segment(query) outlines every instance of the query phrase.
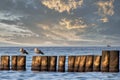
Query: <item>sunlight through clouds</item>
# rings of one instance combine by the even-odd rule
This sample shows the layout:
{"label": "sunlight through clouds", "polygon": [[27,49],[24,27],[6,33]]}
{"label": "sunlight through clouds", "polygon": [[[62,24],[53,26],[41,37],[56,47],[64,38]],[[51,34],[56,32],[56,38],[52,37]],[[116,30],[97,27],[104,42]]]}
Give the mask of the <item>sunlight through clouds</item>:
{"label": "sunlight through clouds", "polygon": [[70,13],[70,11],[76,9],[77,7],[81,7],[83,4],[83,0],[41,0],[42,4],[46,6],[51,9],[53,9],[61,13],[61,12],[68,11],[66,12]]}
{"label": "sunlight through clouds", "polygon": [[[108,42],[113,40],[113,44],[117,42],[120,42],[119,33],[120,35],[120,26],[119,28],[120,22],[120,16],[119,12],[120,12],[119,6],[120,0],[1,0],[0,3],[0,42],[2,45],[2,42],[6,44],[7,42],[10,46],[12,44],[16,44],[35,45],[62,45],[79,45],[81,44],[86,45],[91,44],[95,45],[106,44],[105,40]],[[102,37],[105,36],[107,37]]]}
{"label": "sunlight through clouds", "polygon": [[100,21],[101,20],[103,22],[108,22],[109,20],[107,16],[112,16],[114,13],[114,7],[113,3],[114,5],[114,0],[106,0],[102,1],[103,0],[97,2],[98,8],[98,13],[101,17]]}
{"label": "sunlight through clouds", "polygon": [[87,27],[87,24],[81,19],[75,19],[73,20],[67,19],[63,18],[65,19],[61,19],[61,21],[59,22],[61,26],[63,26],[68,29],[83,29]]}
{"label": "sunlight through clouds", "polygon": [[[51,25],[38,24],[38,26],[43,26],[40,28],[44,29],[44,33],[43,33],[46,37],[46,39],[57,40],[61,40],[65,41],[63,40],[68,41],[76,41],[80,39],[80,37],[76,35],[76,32],[70,31],[64,28],[61,28],[60,25],[55,25],[49,26]],[[55,27],[56,26],[58,27]]]}

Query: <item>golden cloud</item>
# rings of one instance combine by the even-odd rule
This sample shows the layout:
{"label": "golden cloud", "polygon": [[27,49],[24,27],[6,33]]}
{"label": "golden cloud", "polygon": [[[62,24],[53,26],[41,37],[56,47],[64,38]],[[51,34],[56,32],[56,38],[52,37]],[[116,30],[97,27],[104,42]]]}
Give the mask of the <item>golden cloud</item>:
{"label": "golden cloud", "polygon": [[104,17],[99,20],[102,21],[104,23],[109,21],[107,17]]}
{"label": "golden cloud", "polygon": [[87,27],[87,23],[86,25],[85,22],[81,19],[77,19],[71,20],[67,19],[63,18],[65,19],[61,19],[61,21],[59,22],[61,26],[63,26],[68,29],[82,29]]}
{"label": "golden cloud", "polygon": [[46,6],[51,9],[53,9],[61,13],[62,12],[67,11],[69,14],[70,10],[76,9],[78,7],[82,6],[83,2],[83,0],[41,0],[42,4]]}
{"label": "golden cloud", "polygon": [[107,16],[112,16],[114,13],[114,4],[113,6],[114,0],[108,0],[106,1],[101,1],[97,2],[97,4],[99,8],[98,9],[98,14],[103,18],[99,19],[103,22],[108,22],[109,21]]}
{"label": "golden cloud", "polygon": [[60,27],[62,26],[58,24],[59,25],[53,24],[55,25],[47,25],[41,24],[37,24],[38,27],[43,26],[41,27],[44,31],[44,33],[43,33],[46,37],[47,38],[54,40],[60,40],[64,41],[62,40],[75,41],[79,41],[80,40],[80,36],[76,35],[76,32],[72,31],[70,31],[64,27]]}

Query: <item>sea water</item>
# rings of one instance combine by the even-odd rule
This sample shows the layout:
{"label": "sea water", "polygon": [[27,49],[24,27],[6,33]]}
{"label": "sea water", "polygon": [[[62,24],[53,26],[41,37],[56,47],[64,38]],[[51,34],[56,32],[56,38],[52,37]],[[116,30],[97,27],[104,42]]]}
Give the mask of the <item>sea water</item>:
{"label": "sea water", "polygon": [[[38,55],[34,53],[34,48],[36,47],[23,47],[23,48],[27,50],[29,54],[27,55],[26,56],[26,71],[11,71],[13,70],[5,71],[0,71],[0,80],[120,80],[120,72],[118,73],[109,73],[103,72],[105,73],[101,72],[37,72],[31,71],[32,56],[35,56]],[[120,50],[120,47],[37,47],[46,54],[43,55],[48,56],[56,56],[63,55],[67,56],[72,55],[102,55],[102,50]],[[10,55],[8,56],[17,55],[21,55],[21,52],[20,54],[19,50],[21,47],[0,47],[0,56],[3,55]],[[67,69],[67,60],[66,62],[66,71]]]}

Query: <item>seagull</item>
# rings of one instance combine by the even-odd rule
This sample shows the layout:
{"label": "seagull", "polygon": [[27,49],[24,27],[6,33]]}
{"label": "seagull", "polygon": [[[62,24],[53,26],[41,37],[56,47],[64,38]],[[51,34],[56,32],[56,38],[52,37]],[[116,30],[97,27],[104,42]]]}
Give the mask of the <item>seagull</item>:
{"label": "seagull", "polygon": [[37,54],[43,54],[41,55],[45,54],[40,50],[38,48],[34,48],[34,52]]}
{"label": "seagull", "polygon": [[23,54],[28,54],[28,52],[22,48],[21,47],[19,51]]}

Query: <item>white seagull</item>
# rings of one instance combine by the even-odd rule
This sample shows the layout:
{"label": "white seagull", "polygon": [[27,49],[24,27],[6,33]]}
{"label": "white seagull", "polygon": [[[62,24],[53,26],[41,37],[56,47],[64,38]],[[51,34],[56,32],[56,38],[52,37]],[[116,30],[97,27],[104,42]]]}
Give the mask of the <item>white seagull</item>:
{"label": "white seagull", "polygon": [[22,48],[21,47],[19,51],[23,54],[28,54],[28,52]]}
{"label": "white seagull", "polygon": [[34,52],[37,54],[44,54],[42,51],[37,48],[34,48]]}

